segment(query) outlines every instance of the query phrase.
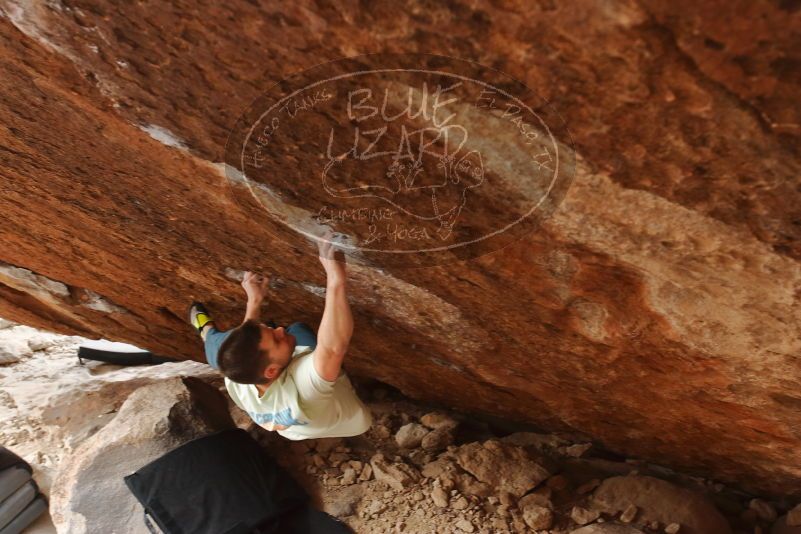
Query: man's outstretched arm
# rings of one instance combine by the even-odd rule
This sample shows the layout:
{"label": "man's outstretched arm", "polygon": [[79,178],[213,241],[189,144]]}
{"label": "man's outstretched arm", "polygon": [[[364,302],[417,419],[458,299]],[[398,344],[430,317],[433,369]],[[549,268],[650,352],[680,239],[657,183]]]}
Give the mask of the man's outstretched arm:
{"label": "man's outstretched arm", "polygon": [[317,346],[314,352],[313,358],[315,369],[324,380],[335,382],[340,372],[341,366],[353,332],[353,320],[346,289],[346,273],[344,261],[337,261],[334,257],[335,251],[331,243],[320,243],[320,260],[326,272],[327,278],[325,306],[317,336]]}

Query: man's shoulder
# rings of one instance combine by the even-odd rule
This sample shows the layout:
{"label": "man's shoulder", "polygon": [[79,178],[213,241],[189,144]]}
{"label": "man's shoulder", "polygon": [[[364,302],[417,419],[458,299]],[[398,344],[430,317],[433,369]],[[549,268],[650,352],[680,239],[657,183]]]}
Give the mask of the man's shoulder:
{"label": "man's shoulder", "polygon": [[293,360],[306,355],[314,352],[314,347],[308,346],[296,346],[293,352],[292,357]]}
{"label": "man's shoulder", "polygon": [[296,353],[291,360],[284,370],[283,373],[294,378],[299,368],[306,360],[310,359],[313,353],[313,350],[306,352]]}
{"label": "man's shoulder", "polygon": [[242,390],[240,389],[243,385],[233,381],[226,377],[224,377],[224,384],[229,395],[237,406],[241,409],[246,410],[245,406],[242,403],[243,399]]}
{"label": "man's shoulder", "polygon": [[233,381],[226,377],[224,377],[224,384],[227,390],[232,396],[241,397],[242,392],[244,391],[245,385]]}
{"label": "man's shoulder", "polygon": [[306,382],[310,381],[322,385],[326,388],[337,383],[345,373],[345,369],[340,367],[336,380],[331,381],[327,380],[322,377],[315,366],[314,360],[315,350],[311,348],[309,351],[299,356],[295,357],[287,369],[287,373],[292,377],[296,384],[300,381]]}

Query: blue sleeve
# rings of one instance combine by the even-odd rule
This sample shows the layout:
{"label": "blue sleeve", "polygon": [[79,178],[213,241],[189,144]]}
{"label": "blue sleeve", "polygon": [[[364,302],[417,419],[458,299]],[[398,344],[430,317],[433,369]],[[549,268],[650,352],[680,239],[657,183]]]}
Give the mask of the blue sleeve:
{"label": "blue sleeve", "polygon": [[296,337],[296,346],[307,346],[315,348],[317,344],[316,335],[310,327],[304,323],[296,322],[289,325],[285,330]]}
{"label": "blue sleeve", "polygon": [[205,348],[205,353],[208,364],[215,369],[219,370],[218,355],[220,347],[231,331],[220,332],[212,326],[207,332],[204,344]]}

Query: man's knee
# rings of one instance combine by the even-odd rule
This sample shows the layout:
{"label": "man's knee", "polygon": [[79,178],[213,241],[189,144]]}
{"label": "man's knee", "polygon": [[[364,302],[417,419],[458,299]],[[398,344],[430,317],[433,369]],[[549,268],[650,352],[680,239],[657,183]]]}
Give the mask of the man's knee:
{"label": "man's knee", "polygon": [[204,325],[202,329],[200,334],[202,339],[205,343],[208,332],[214,327],[214,322],[210,321]]}

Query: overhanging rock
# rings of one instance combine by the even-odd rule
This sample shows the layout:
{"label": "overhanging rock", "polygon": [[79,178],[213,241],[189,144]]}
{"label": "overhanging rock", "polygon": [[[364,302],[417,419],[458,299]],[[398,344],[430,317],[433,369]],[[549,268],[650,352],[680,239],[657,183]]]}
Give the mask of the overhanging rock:
{"label": "overhanging rock", "polygon": [[[350,289],[357,329],[346,364],[349,372],[389,382],[409,395],[437,403],[582,434],[624,454],[641,456],[766,493],[796,493],[801,485],[801,394],[801,297],[799,88],[792,73],[799,16],[785,3],[747,3],[735,9],[727,2],[615,2],[497,8],[491,2],[433,8],[396,4],[376,12],[299,2],[281,8],[229,2],[202,9],[168,7],[155,13],[141,5],[90,0],[79,7],[0,1],[0,148],[3,193],[0,199],[0,316],[53,331],[122,340],[167,356],[202,360],[201,345],[182,317],[188,301],[204,299],[223,326],[233,326],[242,312],[241,289],[231,273],[256,268],[291,282],[276,290],[269,308],[277,321],[303,320],[316,325],[322,309],[323,270],[299,235],[267,214],[244,182],[224,168],[224,146],[236,119],[271,83],[321,62],[365,52],[422,50],[479,61],[514,76],[551,103],[568,126],[577,155],[576,175],[563,203],[538,230],[492,254],[422,269],[350,267]],[[303,199],[279,194],[292,186],[281,179],[301,158],[274,169],[272,202],[286,211],[306,209]],[[504,163],[487,164],[490,175],[509,179]],[[506,191],[523,191],[527,184],[506,180]],[[501,135],[487,127],[480,133],[488,143]],[[498,163],[514,155],[492,147]]]}

